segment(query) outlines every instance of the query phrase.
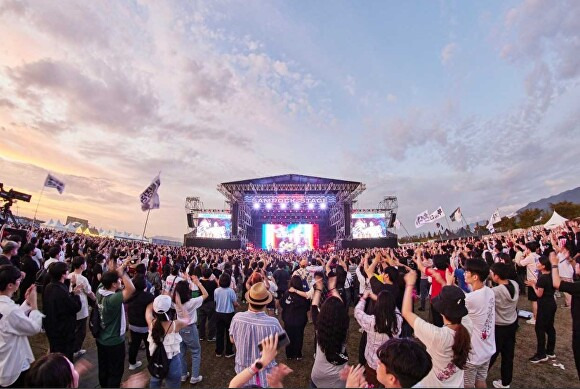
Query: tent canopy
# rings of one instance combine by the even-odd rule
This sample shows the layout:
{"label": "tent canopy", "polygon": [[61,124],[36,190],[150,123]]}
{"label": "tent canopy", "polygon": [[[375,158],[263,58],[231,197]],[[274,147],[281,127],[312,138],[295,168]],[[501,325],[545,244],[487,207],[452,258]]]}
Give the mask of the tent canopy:
{"label": "tent canopy", "polygon": [[553,214],[549,220],[544,224],[544,228],[549,229],[550,229],[563,226],[564,224],[568,219],[565,218],[560,215],[555,211],[554,210]]}

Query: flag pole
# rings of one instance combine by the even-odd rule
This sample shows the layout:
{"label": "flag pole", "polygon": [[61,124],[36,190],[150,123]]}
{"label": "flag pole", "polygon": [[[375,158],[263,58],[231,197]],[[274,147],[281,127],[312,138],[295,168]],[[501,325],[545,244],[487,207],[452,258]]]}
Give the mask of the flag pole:
{"label": "flag pole", "polygon": [[45,187],[44,184],[41,190],[40,194],[35,211],[33,219],[33,227],[34,227],[36,220],[37,212],[39,207],[40,201],[42,197],[44,190]]}
{"label": "flag pole", "polygon": [[151,209],[149,209],[147,215],[145,225],[144,224],[144,229],[142,235],[142,239],[145,239],[145,234],[148,221],[149,216]]}
{"label": "flag pole", "polygon": [[408,237],[411,238],[410,234],[409,233],[401,221],[399,219],[399,221],[401,225],[405,231]]}

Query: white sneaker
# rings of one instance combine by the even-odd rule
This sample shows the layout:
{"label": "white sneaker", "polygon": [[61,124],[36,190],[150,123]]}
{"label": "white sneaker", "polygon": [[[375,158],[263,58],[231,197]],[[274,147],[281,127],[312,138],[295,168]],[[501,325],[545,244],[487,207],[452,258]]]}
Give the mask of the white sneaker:
{"label": "white sneaker", "polygon": [[496,388],[510,388],[510,385],[506,385],[504,386],[501,379],[493,381],[493,386]]}
{"label": "white sneaker", "polygon": [[531,325],[535,325],[536,324],[536,320],[533,318],[532,318],[528,320],[527,319],[526,323]]}
{"label": "white sneaker", "polygon": [[182,375],[181,378],[181,382],[183,383],[184,381],[185,383],[190,374],[188,371],[186,375]]}
{"label": "white sneaker", "polygon": [[138,361],[134,364],[129,364],[129,370],[134,370],[142,366],[142,362],[140,361]]}
{"label": "white sneaker", "polygon": [[192,377],[190,381],[190,384],[196,384],[202,381],[203,379],[203,377],[201,375],[197,377]]}
{"label": "white sneaker", "polygon": [[82,349],[78,351],[73,354],[73,358],[75,358],[75,359],[85,354],[86,352],[86,350]]}

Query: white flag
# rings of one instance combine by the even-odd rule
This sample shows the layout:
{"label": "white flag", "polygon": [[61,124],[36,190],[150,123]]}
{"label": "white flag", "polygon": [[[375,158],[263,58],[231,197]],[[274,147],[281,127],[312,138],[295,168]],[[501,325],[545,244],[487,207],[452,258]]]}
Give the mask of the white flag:
{"label": "white flag", "polygon": [[60,194],[62,194],[64,190],[65,186],[64,182],[61,181],[56,178],[50,174],[48,174],[45,180],[44,186],[53,188],[57,189]]}
{"label": "white flag", "polygon": [[429,219],[427,222],[427,223],[431,223],[441,218],[445,217],[444,211],[443,211],[442,207],[439,207],[438,209],[429,215]]}
{"label": "white flag", "polygon": [[160,202],[159,197],[157,192],[160,185],[160,177],[161,176],[157,175],[148,187],[140,196],[141,207],[142,211],[153,209],[158,209],[160,206]]}
{"label": "white flag", "polygon": [[453,222],[456,222],[461,220],[462,218],[462,214],[459,206],[450,216],[450,220]]}
{"label": "white flag", "polygon": [[499,212],[499,210],[496,210],[492,215],[490,219],[489,224],[493,225],[494,224],[500,221],[501,219]]}
{"label": "white flag", "polygon": [[420,228],[423,224],[425,224],[429,217],[428,211],[426,210],[416,216],[415,224],[416,228]]}
{"label": "white flag", "polygon": [[401,227],[401,222],[397,219],[396,219],[393,225],[394,225],[395,229],[400,229]]}
{"label": "white flag", "polygon": [[491,220],[486,227],[493,235],[495,233],[495,229],[494,228],[492,223],[491,225]]}

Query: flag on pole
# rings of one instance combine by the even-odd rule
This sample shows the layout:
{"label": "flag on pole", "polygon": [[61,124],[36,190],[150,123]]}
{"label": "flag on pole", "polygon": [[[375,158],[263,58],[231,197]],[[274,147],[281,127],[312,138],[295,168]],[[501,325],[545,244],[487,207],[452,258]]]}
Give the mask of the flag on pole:
{"label": "flag on pole", "polygon": [[493,235],[495,232],[495,230],[492,223],[491,224],[491,220],[486,227]]}
{"label": "flag on pole", "polygon": [[450,216],[450,220],[453,222],[456,222],[461,220],[462,218],[462,214],[459,206]]}
{"label": "flag on pole", "polygon": [[425,224],[429,217],[428,211],[426,210],[416,216],[415,224],[416,228],[420,228],[423,224]]}
{"label": "flag on pole", "polygon": [[395,228],[396,229],[400,229],[401,227],[401,223],[397,218],[393,224]]}
{"label": "flag on pole", "polygon": [[44,187],[49,187],[57,189],[57,191],[61,194],[63,193],[65,186],[64,182],[61,181],[56,178],[50,174],[48,174],[45,180]]}
{"label": "flag on pole", "polygon": [[141,208],[143,212],[144,211],[160,208],[160,201],[159,196],[157,192],[160,185],[160,175],[158,174],[153,180],[146,190],[140,195]]}
{"label": "flag on pole", "polygon": [[439,207],[438,209],[429,215],[429,219],[428,223],[431,223],[441,218],[445,217],[444,211],[443,211],[442,207]]}
{"label": "flag on pole", "polygon": [[499,210],[496,210],[492,215],[490,219],[489,224],[493,225],[494,224],[500,221],[501,219],[499,212]]}

